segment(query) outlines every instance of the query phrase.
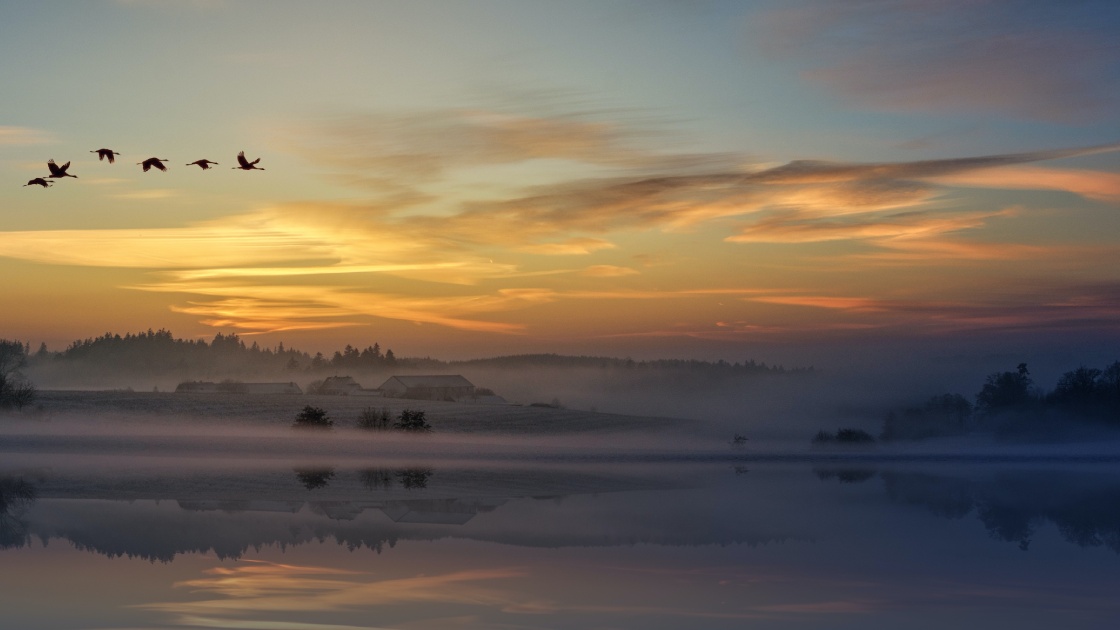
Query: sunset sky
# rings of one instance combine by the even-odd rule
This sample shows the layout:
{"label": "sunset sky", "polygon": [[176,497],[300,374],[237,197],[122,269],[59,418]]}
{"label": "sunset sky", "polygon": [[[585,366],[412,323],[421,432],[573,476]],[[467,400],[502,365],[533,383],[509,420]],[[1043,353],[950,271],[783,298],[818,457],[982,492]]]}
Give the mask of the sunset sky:
{"label": "sunset sky", "polygon": [[[0,272],[4,280],[0,335],[59,350],[74,339],[162,327],[188,339],[232,332],[271,347],[280,341],[310,351],[379,342],[402,356],[466,357],[531,352],[720,358],[783,358],[782,348],[857,348],[893,342],[979,350],[1026,344],[1117,350],[1120,322],[1120,3],[955,0],[829,1],[299,2],[237,0],[0,2]],[[47,189],[22,184],[48,174],[46,160],[71,161],[70,177]],[[143,172],[136,163],[150,157],[168,158],[169,172]],[[266,171],[232,171],[241,149]],[[122,153],[112,166],[89,152],[104,146]],[[208,172],[185,164],[203,157],[221,164]]]}

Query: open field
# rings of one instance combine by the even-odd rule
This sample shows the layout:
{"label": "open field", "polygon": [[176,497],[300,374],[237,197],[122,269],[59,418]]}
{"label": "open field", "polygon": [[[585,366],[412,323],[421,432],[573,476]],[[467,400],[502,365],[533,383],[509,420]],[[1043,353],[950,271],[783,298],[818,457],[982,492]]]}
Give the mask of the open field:
{"label": "open field", "polygon": [[404,409],[423,410],[435,432],[508,433],[524,435],[696,429],[703,423],[693,420],[633,416],[585,411],[526,406],[496,405],[367,397],[212,393],[189,393],[58,391],[42,391],[35,404],[42,411],[23,414],[54,420],[101,422],[118,421],[152,424],[176,424],[196,422],[231,426],[287,427],[291,425],[296,414],[306,405],[323,408],[339,429],[355,427],[362,411],[367,408],[388,409],[395,417]]}

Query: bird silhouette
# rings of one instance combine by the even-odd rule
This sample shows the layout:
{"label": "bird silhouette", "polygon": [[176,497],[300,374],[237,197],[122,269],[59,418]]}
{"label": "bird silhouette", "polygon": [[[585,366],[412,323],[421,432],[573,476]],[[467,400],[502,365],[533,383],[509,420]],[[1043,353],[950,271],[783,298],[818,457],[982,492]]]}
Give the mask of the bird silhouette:
{"label": "bird silhouette", "polygon": [[48,177],[55,178],[72,177],[77,178],[77,176],[69,174],[66,172],[70,165],[69,161],[61,166],[57,165],[53,159],[49,159],[47,163],[49,169],[51,173]]}
{"label": "bird silhouette", "polygon": [[210,164],[217,165],[219,163],[211,161],[207,159],[200,159],[186,165],[195,165],[199,166],[203,170],[207,170],[211,168]]}
{"label": "bird silhouette", "polygon": [[161,171],[166,171],[167,167],[162,163],[165,161],[169,161],[165,158],[159,158],[151,157],[138,164],[142,165],[144,173],[148,171],[153,167]]}
{"label": "bird silhouette", "polygon": [[247,170],[266,170],[255,166],[260,160],[260,157],[251,162],[247,160],[243,151],[240,151],[237,157],[240,166],[232,168],[236,169]]}
{"label": "bird silhouette", "polygon": [[107,159],[110,164],[115,163],[115,155],[120,155],[120,154],[109,149],[102,148],[94,151],[90,151],[91,153],[95,153],[98,155],[99,161]]}
{"label": "bird silhouette", "polygon": [[51,186],[55,182],[49,182],[43,178],[39,177],[30,180],[24,186],[38,185],[47,188]]}

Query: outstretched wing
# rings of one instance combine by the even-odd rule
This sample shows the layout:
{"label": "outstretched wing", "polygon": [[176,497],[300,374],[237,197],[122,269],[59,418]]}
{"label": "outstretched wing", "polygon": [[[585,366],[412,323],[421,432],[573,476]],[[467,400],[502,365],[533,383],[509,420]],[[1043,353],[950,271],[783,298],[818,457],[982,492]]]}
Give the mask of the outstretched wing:
{"label": "outstretched wing", "polygon": [[166,172],[167,168],[161,161],[157,160],[153,161],[153,166],[161,171],[162,171]]}
{"label": "outstretched wing", "polygon": [[107,155],[106,156],[107,158],[109,163],[111,164],[115,162],[115,152],[111,151],[107,151]]}
{"label": "outstretched wing", "polygon": [[58,176],[64,174],[64,169],[60,169],[53,159],[49,159],[47,164],[52,176]]}
{"label": "outstretched wing", "polygon": [[60,172],[64,175],[70,165],[70,162],[68,161],[60,167],[59,168]]}
{"label": "outstretched wing", "polygon": [[144,172],[148,172],[150,169],[152,165],[151,160],[145,160],[145,161],[141,163]]}
{"label": "outstretched wing", "polygon": [[249,168],[250,164],[247,160],[245,156],[244,151],[238,153],[237,159],[242,168]]}

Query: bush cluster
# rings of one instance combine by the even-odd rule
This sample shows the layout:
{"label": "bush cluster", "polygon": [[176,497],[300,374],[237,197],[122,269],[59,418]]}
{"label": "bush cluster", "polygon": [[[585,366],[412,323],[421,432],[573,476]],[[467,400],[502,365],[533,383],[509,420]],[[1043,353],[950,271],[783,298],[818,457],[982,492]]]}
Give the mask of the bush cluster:
{"label": "bush cluster", "polygon": [[859,445],[874,443],[876,440],[872,435],[863,430],[850,428],[841,428],[836,433],[832,433],[822,430],[817,433],[812,440],[812,443],[817,445],[830,444]]}
{"label": "bush cluster", "polygon": [[326,411],[320,408],[307,405],[297,414],[293,424],[293,428],[310,429],[331,429],[333,426],[333,422],[328,416]]}
{"label": "bush cluster", "polygon": [[419,410],[403,409],[394,422],[390,410],[386,408],[376,409],[372,407],[368,407],[361,412],[357,424],[359,428],[367,430],[376,430],[380,431],[391,430],[413,432],[429,432],[433,429],[426,419],[426,412]]}
{"label": "bush cluster", "polygon": [[387,430],[391,427],[392,415],[388,408],[383,407],[379,410],[372,407],[368,407],[360,413],[357,427],[368,430]]}

